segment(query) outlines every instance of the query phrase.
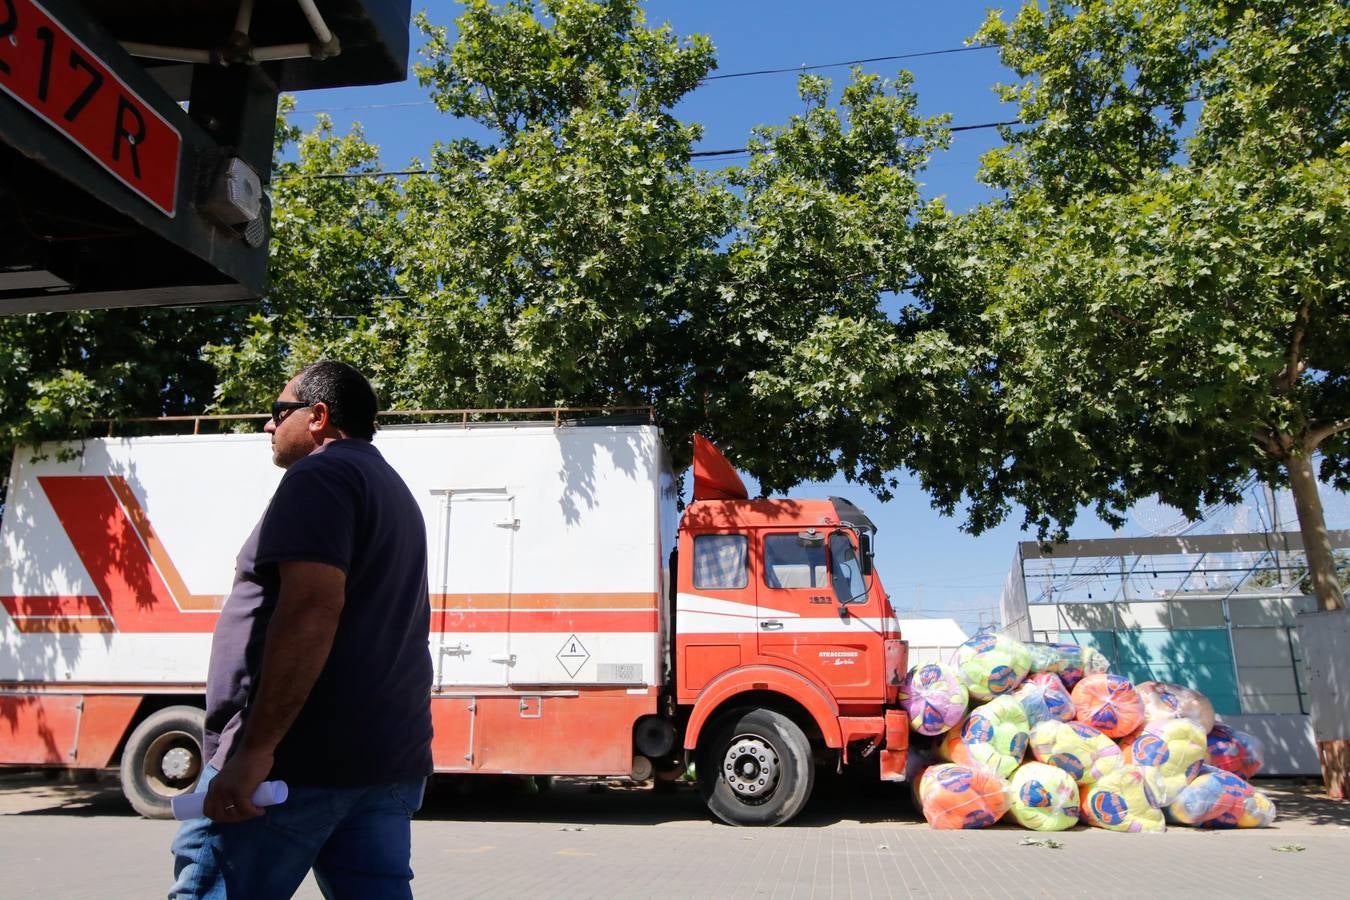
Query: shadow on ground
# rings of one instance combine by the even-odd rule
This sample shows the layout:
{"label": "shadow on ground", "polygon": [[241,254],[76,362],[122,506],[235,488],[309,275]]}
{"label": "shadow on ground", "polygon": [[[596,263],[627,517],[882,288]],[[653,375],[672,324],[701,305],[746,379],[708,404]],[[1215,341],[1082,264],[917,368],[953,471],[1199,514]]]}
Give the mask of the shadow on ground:
{"label": "shadow on ground", "polygon": [[1278,816],[1277,824],[1296,821],[1314,825],[1350,826],[1350,801],[1332,799],[1325,794],[1321,783],[1296,779],[1258,779],[1253,783],[1257,788],[1267,793],[1277,806]]}
{"label": "shadow on ground", "polygon": [[[473,822],[506,821],[567,824],[624,825],[707,822],[711,820],[695,785],[682,782],[655,787],[626,781],[577,778],[532,779],[484,776],[436,776],[431,782],[418,819]],[[0,772],[0,815],[136,818],[113,773],[52,776],[41,772]],[[821,827],[843,822],[880,823],[926,827],[907,784],[891,784],[820,773],[811,802],[789,827]],[[1258,779],[1255,786],[1268,793],[1279,809],[1278,825],[1350,826],[1350,801],[1333,800],[1323,793],[1320,783],[1297,779]]]}
{"label": "shadow on ground", "polygon": [[[710,821],[695,784],[687,783],[664,784],[658,787],[625,781],[578,778],[531,779],[512,777],[442,775],[432,778],[419,819],[449,821],[510,821],[570,824],[651,824]],[[70,774],[33,772],[0,773],[0,815],[137,818],[121,792],[115,773]],[[921,823],[923,818],[913,807],[907,785],[858,782],[822,772],[808,808],[791,824],[799,826],[823,826],[843,821]]]}
{"label": "shadow on ground", "polygon": [[38,815],[49,816],[138,818],[138,814],[133,810],[121,792],[119,779],[115,773],[89,772],[37,771],[0,774],[0,815]]}
{"label": "shadow on ground", "polygon": [[[616,780],[556,778],[550,781],[507,778],[443,776],[432,781],[419,819],[463,821],[512,821],[602,824],[657,824],[679,822],[706,822],[711,820],[695,785],[686,782],[655,787]],[[809,805],[791,825],[812,828],[844,821],[867,822],[922,823],[922,817],[913,806],[907,785],[876,783],[866,784],[822,774]]]}

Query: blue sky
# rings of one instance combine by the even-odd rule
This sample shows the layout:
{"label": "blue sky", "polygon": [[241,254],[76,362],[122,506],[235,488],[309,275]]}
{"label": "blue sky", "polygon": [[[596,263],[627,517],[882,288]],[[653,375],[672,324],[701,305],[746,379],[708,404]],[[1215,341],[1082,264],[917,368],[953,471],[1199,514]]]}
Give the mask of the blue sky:
{"label": "blue sky", "polygon": [[[938,4],[908,0],[847,0],[833,5],[801,0],[647,0],[648,24],[670,23],[678,34],[707,33],[717,49],[718,76],[754,70],[815,65],[941,49],[961,48],[983,20],[988,4],[961,0]],[[339,130],[360,121],[371,141],[381,146],[386,164],[401,165],[413,157],[425,158],[432,142],[476,133],[469,125],[436,112],[414,78],[400,84],[310,92],[299,95],[297,125],[312,124],[312,111],[328,111]],[[703,123],[706,135],[700,149],[715,150],[744,147],[752,126],[781,123],[802,108],[793,73],[711,80],[694,92],[675,111],[682,119]],[[1009,109],[998,102],[991,87],[1008,76],[993,49],[864,65],[865,70],[892,77],[903,66],[914,74],[922,114],[952,113],[954,124],[976,124],[1010,118]],[[926,176],[926,195],[944,195],[953,206],[964,208],[986,196],[973,177],[980,154],[998,143],[994,130],[955,134],[951,150],[933,163]],[[460,7],[451,1],[425,7],[434,22],[452,26]],[[849,66],[820,70],[839,87],[848,81]],[[413,28],[412,57],[415,62],[423,39]]]}
{"label": "blue sky", "polygon": [[[983,21],[988,3],[959,0],[843,0],[831,4],[802,0],[648,0],[648,23],[669,22],[678,34],[705,33],[717,48],[719,74],[820,64],[960,47]],[[895,499],[883,505],[863,489],[845,483],[802,486],[792,493],[802,497],[840,494],[865,507],[878,526],[877,566],[899,614],[952,615],[969,628],[991,621],[1017,541],[1033,538],[1019,531],[1020,510],[1002,526],[976,538],[959,531],[959,520],[937,515],[912,475],[905,474]],[[300,94],[296,123],[307,128],[314,120],[306,111],[328,110],[340,132],[359,120],[371,142],[380,145],[387,168],[401,167],[414,157],[426,158],[431,143],[474,133],[464,124],[435,111],[414,79],[398,84]],[[998,102],[992,85],[1012,79],[992,49],[954,54],[864,65],[865,70],[892,77],[902,65],[913,73],[922,114],[951,113],[953,124],[976,124],[1012,118],[1014,111]],[[752,126],[781,123],[802,109],[793,73],[715,80],[700,87],[676,109],[676,115],[705,125],[704,150],[742,148]],[[954,134],[950,151],[936,159],[924,175],[926,197],[943,196],[950,205],[963,210],[988,196],[975,179],[980,155],[999,142],[995,130]],[[1111,530],[1089,513],[1071,530],[1076,538],[1105,537]],[[459,9],[455,3],[440,3],[427,7],[433,22],[451,24]],[[820,71],[840,86],[849,78],[848,66]],[[414,60],[423,41],[415,32],[412,41]]]}

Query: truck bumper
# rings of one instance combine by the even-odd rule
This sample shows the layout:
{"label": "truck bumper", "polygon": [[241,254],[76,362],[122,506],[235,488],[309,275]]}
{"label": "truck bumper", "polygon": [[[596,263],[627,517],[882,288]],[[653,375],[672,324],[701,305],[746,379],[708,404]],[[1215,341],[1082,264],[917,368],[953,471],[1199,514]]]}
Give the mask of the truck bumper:
{"label": "truck bumper", "polygon": [[909,735],[909,718],[903,710],[889,709],[885,711],[885,744],[880,753],[880,778],[884,781],[905,781]]}

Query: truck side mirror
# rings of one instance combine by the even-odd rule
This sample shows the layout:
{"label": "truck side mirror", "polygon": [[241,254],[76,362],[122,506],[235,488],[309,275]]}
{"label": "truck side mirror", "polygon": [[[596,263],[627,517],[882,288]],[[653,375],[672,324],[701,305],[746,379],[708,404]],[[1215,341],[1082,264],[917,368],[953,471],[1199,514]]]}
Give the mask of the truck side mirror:
{"label": "truck side mirror", "polygon": [[861,530],[858,534],[860,572],[864,577],[872,575],[873,570],[873,552],[872,533]]}

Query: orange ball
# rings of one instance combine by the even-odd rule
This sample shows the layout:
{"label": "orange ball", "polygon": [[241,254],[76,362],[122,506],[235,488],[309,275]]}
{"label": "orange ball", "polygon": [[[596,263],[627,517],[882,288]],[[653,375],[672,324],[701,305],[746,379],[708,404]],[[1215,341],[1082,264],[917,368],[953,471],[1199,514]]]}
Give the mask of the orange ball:
{"label": "orange ball", "polygon": [[1072,699],[1078,721],[1095,729],[1112,738],[1122,738],[1139,728],[1144,721],[1144,704],[1133,684],[1123,677],[1104,673],[1086,675],[1072,690]]}
{"label": "orange ball", "polygon": [[992,825],[1007,812],[1009,800],[1007,782],[993,771],[954,764],[933,765],[925,770],[920,780],[919,793],[923,813],[932,828],[941,830],[978,828]]}

